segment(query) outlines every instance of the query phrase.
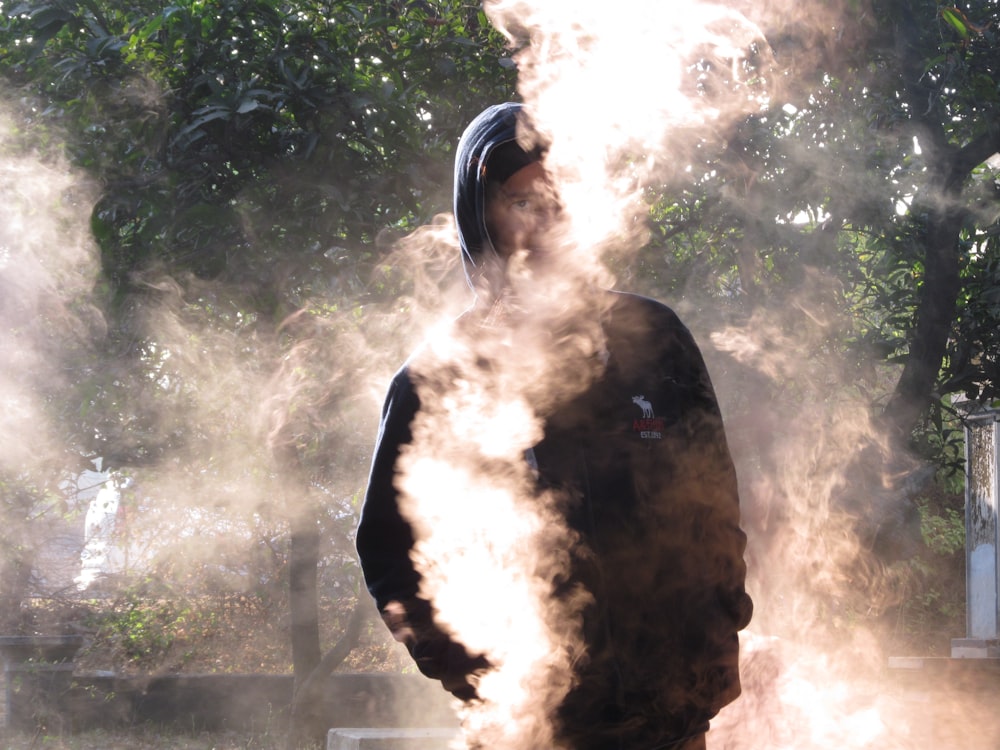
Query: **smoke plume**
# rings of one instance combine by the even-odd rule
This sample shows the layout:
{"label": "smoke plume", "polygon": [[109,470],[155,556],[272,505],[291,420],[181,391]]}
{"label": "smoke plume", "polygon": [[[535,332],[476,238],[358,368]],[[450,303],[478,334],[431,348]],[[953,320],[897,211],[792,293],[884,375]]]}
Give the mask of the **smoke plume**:
{"label": "smoke plume", "polygon": [[[819,271],[804,269],[801,288],[784,311],[762,307],[752,320],[737,325],[699,312],[713,300],[665,300],[691,317],[723,404],[741,481],[755,619],[744,637],[744,696],[716,719],[709,741],[716,748],[917,748],[934,741],[902,726],[913,706],[888,691],[878,617],[897,603],[905,574],[879,562],[857,529],[894,523],[892,477],[868,477],[866,498],[844,495],[856,477],[859,453],[886,450],[871,411],[872,392],[892,381],[891,371],[848,372],[824,344],[848,325],[836,284]],[[509,38],[520,73],[519,91],[533,117],[532,126],[551,146],[545,165],[554,174],[572,227],[565,241],[580,276],[614,284],[601,260],[607,251],[634,258],[647,239],[645,190],[675,182],[698,158],[699,149],[722,146],[741,120],[807,92],[817,69],[837,70],[837,50],[859,29],[840,16],[838,4],[730,3],[628,3],[624,6],[495,0],[484,4],[491,21]],[[518,330],[516,355],[509,341],[429,339],[430,363],[420,374],[440,372],[453,399],[419,416],[415,431],[433,450],[405,455],[401,485],[418,533],[416,561],[425,578],[423,593],[438,605],[441,618],[459,639],[500,667],[480,684],[485,705],[466,708],[466,728],[490,747],[526,748],[548,746],[550,711],[569,687],[561,677],[578,652],[580,598],[554,599],[545,582],[558,577],[576,540],[559,520],[559,497],[533,497],[523,455],[540,433],[535,404],[563,396],[549,389],[602,345],[593,330],[555,342],[575,341],[574,356],[563,360]],[[560,301],[559,321],[592,319],[593,311],[575,306],[572,285],[549,296]],[[595,375],[583,369],[582,381],[563,388],[585,387]],[[484,583],[481,574],[489,569],[502,574]],[[538,607],[548,597],[554,608]]]}

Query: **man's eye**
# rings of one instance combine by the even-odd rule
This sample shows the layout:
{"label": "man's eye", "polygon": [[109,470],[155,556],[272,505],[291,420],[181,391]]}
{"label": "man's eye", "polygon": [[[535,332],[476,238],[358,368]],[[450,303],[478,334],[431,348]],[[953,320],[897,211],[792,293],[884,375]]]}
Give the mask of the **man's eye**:
{"label": "man's eye", "polygon": [[523,200],[518,200],[513,203],[514,207],[520,209],[528,209],[531,204],[530,200],[526,199],[521,199]]}

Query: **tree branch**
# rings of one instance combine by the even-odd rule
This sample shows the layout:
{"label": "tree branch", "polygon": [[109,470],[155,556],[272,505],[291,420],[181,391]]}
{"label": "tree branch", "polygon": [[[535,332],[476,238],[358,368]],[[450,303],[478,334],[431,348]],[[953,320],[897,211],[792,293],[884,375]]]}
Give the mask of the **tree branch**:
{"label": "tree branch", "polygon": [[1000,129],[993,123],[987,123],[987,130],[976,137],[958,150],[954,157],[953,164],[953,175],[961,184],[975,168],[1000,151]]}

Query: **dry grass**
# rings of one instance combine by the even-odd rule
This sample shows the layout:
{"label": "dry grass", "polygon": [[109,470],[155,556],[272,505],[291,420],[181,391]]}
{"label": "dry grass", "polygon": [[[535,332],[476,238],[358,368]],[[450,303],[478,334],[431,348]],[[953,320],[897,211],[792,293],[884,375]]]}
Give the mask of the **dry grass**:
{"label": "dry grass", "polygon": [[210,733],[193,733],[159,732],[150,728],[136,728],[131,730],[118,730],[114,731],[96,730],[72,734],[48,734],[43,731],[31,734],[0,729],[0,750],[287,750],[286,738],[276,735],[245,734],[234,732]]}

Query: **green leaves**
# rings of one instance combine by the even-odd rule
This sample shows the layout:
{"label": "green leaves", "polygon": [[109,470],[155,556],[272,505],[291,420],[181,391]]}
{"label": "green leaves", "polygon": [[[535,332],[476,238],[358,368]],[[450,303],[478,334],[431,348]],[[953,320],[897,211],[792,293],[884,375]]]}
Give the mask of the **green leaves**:
{"label": "green leaves", "polygon": [[10,18],[16,18],[23,21],[29,31],[25,47],[29,52],[24,58],[25,64],[30,64],[42,54],[46,46],[59,32],[64,26],[73,20],[73,15],[58,2],[38,5],[29,3],[19,4],[7,11],[6,15]]}
{"label": "green leaves", "polygon": [[[157,388],[158,376],[140,353],[164,342],[150,326],[151,312],[170,299],[159,279],[182,280],[187,295],[202,282],[218,283],[245,320],[275,322],[319,296],[344,303],[345,309],[364,311],[373,300],[398,298],[408,280],[401,275],[372,279],[385,248],[375,244],[381,232],[403,233],[448,207],[452,150],[462,127],[487,103],[511,97],[514,75],[499,66],[505,42],[484,23],[480,8],[463,4],[289,0],[140,0],[44,0],[8,8],[8,24],[0,30],[0,72],[29,101],[38,101],[30,131],[64,133],[66,154],[100,186],[90,218],[91,236],[100,249],[102,299],[108,302],[107,377],[98,390],[81,381],[83,410],[74,411],[90,441],[100,424],[99,449],[136,462],[155,462],[168,450],[198,439],[197,426],[182,427],[191,411],[184,399],[196,386],[192,375],[179,391]],[[228,323],[214,320],[204,325],[222,335]],[[166,414],[178,415],[167,429],[157,430]],[[227,332],[232,338],[251,334],[242,329]],[[146,395],[133,398],[127,391],[134,387]],[[186,306],[192,321],[200,314]]]}
{"label": "green leaves", "polygon": [[954,7],[945,7],[940,10],[941,16],[946,23],[952,27],[959,35],[963,40],[968,40],[970,36],[970,28],[961,11]]}

